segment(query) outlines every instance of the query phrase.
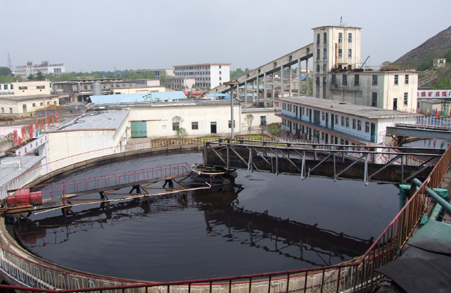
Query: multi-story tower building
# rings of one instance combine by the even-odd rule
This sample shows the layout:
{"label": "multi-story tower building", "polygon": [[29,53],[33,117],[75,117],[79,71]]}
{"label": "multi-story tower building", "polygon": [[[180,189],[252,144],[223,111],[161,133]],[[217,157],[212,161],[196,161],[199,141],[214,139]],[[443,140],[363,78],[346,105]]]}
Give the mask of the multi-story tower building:
{"label": "multi-story tower building", "polygon": [[361,28],[340,26],[321,26],[313,29],[314,33],[314,41],[313,64],[314,77],[313,96],[317,98],[328,99],[351,103],[359,105],[411,112],[415,112],[418,106],[417,99],[418,73],[405,67],[399,66],[384,66],[375,68],[365,67],[361,63]]}
{"label": "multi-story tower building", "polygon": [[230,67],[231,63],[205,63],[201,64],[181,65],[174,66],[174,71],[175,77],[194,78],[195,80],[195,87],[199,89],[210,89],[220,85],[230,80]]}

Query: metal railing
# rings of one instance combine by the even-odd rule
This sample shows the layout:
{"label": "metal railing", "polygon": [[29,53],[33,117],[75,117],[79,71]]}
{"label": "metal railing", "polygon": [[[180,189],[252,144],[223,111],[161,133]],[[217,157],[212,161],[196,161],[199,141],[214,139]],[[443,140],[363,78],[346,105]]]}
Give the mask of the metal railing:
{"label": "metal railing", "polygon": [[116,189],[129,186],[143,182],[157,181],[169,178],[190,175],[191,169],[188,163],[182,163],[166,165],[143,169],[122,172],[65,181],[47,184],[37,185],[29,188],[33,190],[40,190],[42,195],[43,199],[51,199],[49,204],[45,207],[61,206],[61,197],[71,194],[75,194],[100,191],[104,191],[110,189]]}
{"label": "metal railing", "polygon": [[95,291],[140,292],[171,293],[199,291],[215,292],[239,292],[243,291],[256,292],[262,290],[268,292],[287,292],[291,291],[308,292],[335,292],[346,291],[350,292],[371,291],[375,286],[380,276],[375,270],[396,258],[417,226],[427,204],[425,187],[434,188],[439,186],[450,165],[451,159],[451,148],[448,148],[427,179],[384,231],[374,242],[370,249],[362,256],[347,263],[327,267],[249,275],[208,279],[159,283],[145,283],[137,284],[133,281],[102,277],[95,279],[86,275],[63,271],[28,260],[1,247],[0,270],[18,283],[32,288],[9,286],[24,291],[42,291],[35,288],[46,288],[45,292],[91,292]]}

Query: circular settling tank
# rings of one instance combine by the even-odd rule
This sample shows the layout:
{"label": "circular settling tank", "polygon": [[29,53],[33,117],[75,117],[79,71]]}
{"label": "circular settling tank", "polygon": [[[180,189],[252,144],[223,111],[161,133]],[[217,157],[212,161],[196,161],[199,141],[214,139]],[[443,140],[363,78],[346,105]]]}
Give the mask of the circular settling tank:
{"label": "circular settling tank", "polygon": [[[74,214],[65,216],[58,210],[31,216],[31,221],[16,222],[15,229],[19,239],[26,248],[43,258],[64,266],[92,273],[123,278],[156,281],[185,280],[289,270],[332,265],[354,258],[364,253],[395,216],[398,210],[397,188],[393,185],[383,185],[371,183],[366,187],[362,181],[334,181],[330,179],[312,178],[304,180],[296,176],[254,172],[249,174],[243,169],[238,169],[236,183],[242,185],[242,190],[209,192],[202,191],[190,192],[184,197],[179,194],[153,197],[148,200],[138,199],[111,203],[109,208],[95,204],[73,208]],[[202,161],[202,154],[184,154],[178,155],[131,159],[94,168],[82,170],[58,181],[95,176],[180,162],[197,163]]]}

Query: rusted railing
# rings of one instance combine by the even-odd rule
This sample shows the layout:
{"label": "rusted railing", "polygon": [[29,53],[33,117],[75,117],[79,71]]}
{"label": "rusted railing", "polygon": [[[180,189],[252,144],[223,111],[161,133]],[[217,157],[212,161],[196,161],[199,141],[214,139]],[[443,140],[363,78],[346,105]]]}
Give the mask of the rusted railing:
{"label": "rusted railing", "polygon": [[[351,292],[372,291],[381,276],[374,270],[397,258],[399,254],[418,225],[419,221],[427,206],[425,187],[434,188],[439,186],[450,165],[451,159],[451,148],[448,148],[427,179],[384,231],[374,242],[370,249],[363,256],[343,264],[326,267],[260,274],[186,281],[158,283],[125,284],[113,285],[114,278],[104,278],[110,282],[104,285],[100,283],[88,282],[86,287],[62,287],[55,283],[49,283],[43,276],[57,276],[52,270],[39,272],[37,276],[31,266],[40,266],[14,254],[2,247],[0,269],[19,283],[33,287],[33,284],[23,282],[24,277],[33,280],[38,288],[59,288],[64,290],[44,290],[48,292],[74,292],[113,291],[122,292],[189,293],[196,290],[210,292],[258,292],[262,290],[268,292],[287,292],[291,291],[308,292],[337,292],[346,291]],[[69,272],[59,272],[61,279],[70,278],[73,274]],[[40,291],[32,288],[14,287],[10,288],[26,291]],[[11,254],[15,257],[5,257]],[[36,280],[45,280],[40,283]]]}

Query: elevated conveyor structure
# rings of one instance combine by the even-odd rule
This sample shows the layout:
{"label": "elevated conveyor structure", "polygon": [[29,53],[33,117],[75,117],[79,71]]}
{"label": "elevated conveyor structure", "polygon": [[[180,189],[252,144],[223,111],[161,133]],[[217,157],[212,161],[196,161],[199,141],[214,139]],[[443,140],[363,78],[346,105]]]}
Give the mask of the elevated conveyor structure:
{"label": "elevated conveyor structure", "polygon": [[[244,95],[244,101],[247,103],[250,95],[254,103],[260,104],[260,99],[263,98],[264,107],[273,105],[276,87],[278,87],[282,97],[287,87],[289,95],[296,89],[298,93],[309,92],[309,84],[308,80],[311,75],[308,71],[309,65],[309,58],[313,58],[313,42],[293,52],[287,54],[255,69],[245,74],[240,76],[233,81],[233,86],[223,84],[208,91],[208,93],[225,93],[230,91],[237,86],[241,88],[238,95]],[[293,78],[292,65],[297,65],[297,71],[296,78]],[[301,72],[301,62],[305,62],[306,72]],[[286,79],[284,71],[288,67],[289,76]],[[304,76],[306,81],[304,86],[302,86],[302,76]],[[268,91],[272,91],[270,95]],[[234,91],[234,95],[238,94]]]}

